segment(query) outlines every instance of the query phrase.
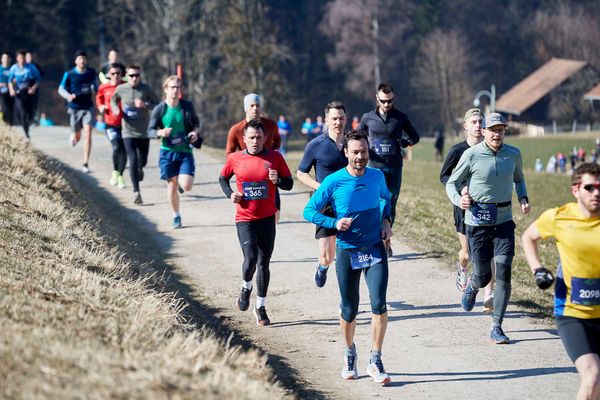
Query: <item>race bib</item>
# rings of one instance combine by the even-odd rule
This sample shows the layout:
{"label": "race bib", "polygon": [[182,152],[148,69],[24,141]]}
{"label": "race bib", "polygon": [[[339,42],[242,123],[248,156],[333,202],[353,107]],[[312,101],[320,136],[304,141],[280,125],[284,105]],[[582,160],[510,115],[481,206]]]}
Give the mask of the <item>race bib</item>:
{"label": "race bib", "polygon": [[373,148],[376,154],[383,156],[388,156],[396,154],[396,139],[373,139]]}
{"label": "race bib", "polygon": [[107,128],[106,130],[106,134],[110,142],[120,137],[120,131],[114,128]]}
{"label": "race bib", "polygon": [[4,86],[3,86],[1,87],[0,88],[0,93],[7,93],[9,91],[8,87]]}
{"label": "race bib", "polygon": [[354,249],[349,250],[351,263],[351,269],[356,270],[367,268],[379,263],[382,261],[381,251],[378,245],[373,246]]}
{"label": "race bib", "polygon": [[262,181],[256,182],[242,182],[243,191],[244,199],[249,200],[259,200],[268,198],[269,194],[268,188],[268,184],[266,180]]}
{"label": "race bib", "polygon": [[125,109],[124,111],[126,116],[130,119],[138,119],[139,117],[139,110],[135,107],[125,107]]}
{"label": "race bib", "polygon": [[583,278],[571,277],[571,303],[589,306],[596,306],[600,305],[600,278]]}
{"label": "race bib", "polygon": [[29,88],[30,86],[28,81],[21,81],[17,82],[17,89],[20,90],[25,90]]}
{"label": "race bib", "polygon": [[91,90],[89,86],[85,86],[81,88],[80,94],[88,94],[92,91]]}
{"label": "race bib", "polygon": [[173,135],[174,137],[168,136],[170,137],[165,138],[167,143],[167,147],[172,147],[179,146],[183,144],[186,144],[187,142],[185,134],[181,133]]}
{"label": "race bib", "polygon": [[476,203],[470,210],[472,217],[472,225],[492,225],[496,223],[497,215],[497,205],[493,204]]}

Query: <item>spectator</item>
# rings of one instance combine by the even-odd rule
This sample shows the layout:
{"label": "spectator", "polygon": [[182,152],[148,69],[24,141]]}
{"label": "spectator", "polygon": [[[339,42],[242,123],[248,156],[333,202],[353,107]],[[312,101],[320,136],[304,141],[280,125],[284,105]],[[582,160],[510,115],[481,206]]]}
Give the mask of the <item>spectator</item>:
{"label": "spectator", "polygon": [[560,170],[561,173],[566,173],[566,161],[567,163],[566,157],[563,152],[559,152],[558,154],[557,152],[557,158],[558,166]]}
{"label": "spectator", "polygon": [[301,134],[306,135],[307,141],[307,142],[310,141],[310,135],[313,129],[314,129],[314,125],[310,117],[306,117],[304,122],[301,127]]}
{"label": "spectator", "polygon": [[574,171],[577,164],[578,156],[577,148],[574,146],[572,151],[570,155],[570,159],[571,167],[572,171]]}
{"label": "spectator", "polygon": [[556,167],[557,161],[555,156],[553,155],[551,155],[546,166],[546,172],[549,173],[555,173],[556,171]]}
{"label": "spectator", "polygon": [[285,155],[287,151],[287,147],[288,135],[290,135],[292,131],[291,125],[286,119],[284,115],[280,115],[277,123],[279,134],[281,138],[280,152]]}
{"label": "spectator", "polygon": [[535,171],[538,173],[543,172],[544,168],[544,166],[540,159],[538,157],[535,162]]}
{"label": "spectator", "polygon": [[98,114],[96,117],[96,121],[94,127],[97,130],[103,132],[106,130],[106,124],[103,119],[101,114]]}
{"label": "spectator", "polygon": [[357,130],[360,124],[360,120],[358,116],[354,116],[351,124],[352,130]]}
{"label": "spectator", "polygon": [[435,157],[436,161],[443,161],[444,136],[444,131],[443,127],[439,127],[435,132],[434,134],[435,142],[434,140],[435,153]]}

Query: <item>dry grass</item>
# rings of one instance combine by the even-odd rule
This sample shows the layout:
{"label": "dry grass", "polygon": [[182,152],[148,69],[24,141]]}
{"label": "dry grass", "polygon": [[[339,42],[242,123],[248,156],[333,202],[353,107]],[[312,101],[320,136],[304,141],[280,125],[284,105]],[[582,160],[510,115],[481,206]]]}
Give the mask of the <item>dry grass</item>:
{"label": "dry grass", "polygon": [[219,340],[208,330],[198,330],[185,323],[181,313],[185,305],[171,293],[155,291],[157,277],[136,277],[124,256],[111,249],[95,228],[86,222],[78,205],[65,199],[76,198],[61,176],[46,169],[46,161],[21,141],[20,137],[4,127],[0,127],[0,294],[0,377],[0,398],[15,399],[79,398],[112,399],[271,399],[289,397],[275,382],[264,355],[255,350],[246,351]]}

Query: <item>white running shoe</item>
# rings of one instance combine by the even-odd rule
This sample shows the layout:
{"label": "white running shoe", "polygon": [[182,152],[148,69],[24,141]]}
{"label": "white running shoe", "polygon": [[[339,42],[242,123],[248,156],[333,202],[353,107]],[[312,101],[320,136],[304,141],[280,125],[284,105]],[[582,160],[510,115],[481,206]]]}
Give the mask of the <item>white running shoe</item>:
{"label": "white running shoe", "polygon": [[467,274],[468,270],[461,267],[460,263],[457,263],[456,288],[461,292],[464,292],[467,284]]}
{"label": "white running shoe", "polygon": [[86,174],[89,174],[90,172],[90,170],[88,166],[87,165],[83,165],[81,171]]}
{"label": "white running shoe", "polygon": [[375,383],[378,383],[384,385],[391,383],[391,379],[387,373],[386,373],[382,363],[381,359],[378,359],[374,362],[370,362],[366,369],[366,373],[373,378]]}
{"label": "white running shoe", "polygon": [[342,378],[347,380],[358,379],[357,360],[357,354],[355,353],[352,355],[348,355],[344,354],[344,367],[341,373]]}

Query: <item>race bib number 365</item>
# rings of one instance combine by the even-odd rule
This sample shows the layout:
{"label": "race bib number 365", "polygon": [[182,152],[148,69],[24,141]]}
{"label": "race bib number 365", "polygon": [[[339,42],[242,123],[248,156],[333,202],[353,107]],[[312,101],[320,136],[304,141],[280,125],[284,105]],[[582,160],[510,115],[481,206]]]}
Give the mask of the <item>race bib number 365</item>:
{"label": "race bib number 365", "polygon": [[571,303],[576,304],[592,306],[600,305],[600,279],[596,278],[582,278],[572,277],[571,282]]}
{"label": "race bib number 365", "polygon": [[244,199],[249,200],[259,200],[268,198],[269,193],[268,188],[268,184],[266,180],[262,181],[254,182],[242,182],[242,184]]}

